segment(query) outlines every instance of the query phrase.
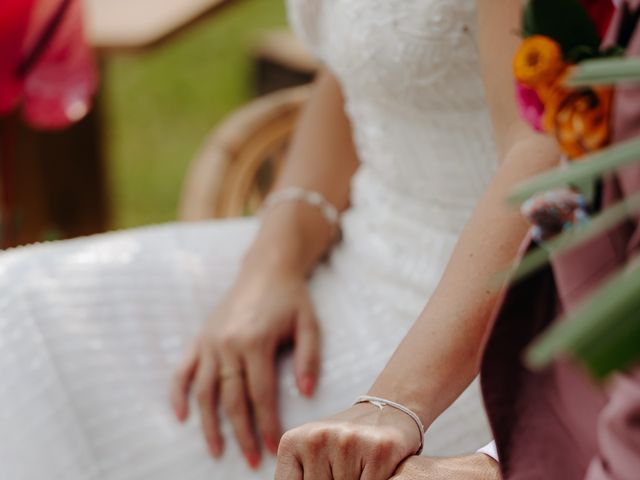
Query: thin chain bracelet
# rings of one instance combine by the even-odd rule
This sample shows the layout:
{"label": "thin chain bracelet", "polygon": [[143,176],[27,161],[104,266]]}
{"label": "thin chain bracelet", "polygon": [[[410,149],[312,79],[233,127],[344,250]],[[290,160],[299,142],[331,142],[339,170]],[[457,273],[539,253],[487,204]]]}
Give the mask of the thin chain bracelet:
{"label": "thin chain bracelet", "polygon": [[357,398],[353,405],[356,405],[362,403],[369,403],[374,405],[382,411],[386,405],[402,412],[409,416],[416,424],[420,432],[420,445],[415,455],[420,455],[423,449],[424,445],[425,428],[422,422],[416,413],[403,405],[383,398],[368,395],[364,395]]}

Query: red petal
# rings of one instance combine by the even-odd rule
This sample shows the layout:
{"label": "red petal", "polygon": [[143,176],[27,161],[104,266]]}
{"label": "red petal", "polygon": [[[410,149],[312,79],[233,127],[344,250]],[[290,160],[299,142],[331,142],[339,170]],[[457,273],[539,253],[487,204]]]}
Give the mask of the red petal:
{"label": "red petal", "polygon": [[580,0],[580,2],[586,9],[596,25],[600,38],[603,38],[608,28],[614,13],[615,7],[612,0]]}

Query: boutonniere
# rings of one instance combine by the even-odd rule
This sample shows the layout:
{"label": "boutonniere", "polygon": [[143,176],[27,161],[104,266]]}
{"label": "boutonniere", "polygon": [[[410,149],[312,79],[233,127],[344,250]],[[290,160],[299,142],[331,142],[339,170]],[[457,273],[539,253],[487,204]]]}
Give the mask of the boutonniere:
{"label": "boutonniere", "polygon": [[517,84],[518,103],[525,119],[534,129],[554,135],[561,149],[568,159],[575,160],[586,154],[600,149],[608,144],[610,133],[610,119],[612,92],[611,87],[569,87],[566,81],[575,66],[587,60],[618,55],[622,52],[619,48],[600,49],[601,42],[613,12],[611,1],[585,1],[585,6],[577,0],[530,0],[526,6],[523,19],[523,41],[513,60],[513,69]]}
{"label": "boutonniere", "polygon": [[[514,59],[514,68],[520,105],[527,120],[534,128],[554,136],[568,161],[517,186],[510,195],[509,202],[520,205],[522,212],[532,225],[530,234],[538,242],[508,273],[512,284],[545,266],[550,261],[603,234],[630,217],[637,218],[640,213],[640,192],[636,192],[612,204],[598,205],[595,188],[604,176],[633,164],[640,164],[640,138],[629,138],[619,142],[610,142],[611,106],[615,88],[622,83],[625,89],[640,89],[640,57],[624,51],[635,36],[640,16],[640,8],[632,12],[631,1],[617,2],[615,36],[607,34],[607,43],[616,42],[617,48],[602,49],[602,38],[614,11],[609,0],[529,0],[525,9],[522,32],[524,39]],[[548,329],[526,350],[525,362],[534,369],[544,368],[557,359],[572,358],[585,367],[596,379],[603,379],[612,374],[640,364],[640,324],[636,315],[640,307],[640,262],[636,259],[612,275],[576,308]]]}

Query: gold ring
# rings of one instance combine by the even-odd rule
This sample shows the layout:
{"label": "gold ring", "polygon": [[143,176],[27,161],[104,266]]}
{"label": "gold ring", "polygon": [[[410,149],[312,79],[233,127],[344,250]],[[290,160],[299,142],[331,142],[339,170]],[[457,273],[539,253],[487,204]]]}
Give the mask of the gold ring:
{"label": "gold ring", "polygon": [[242,377],[244,372],[240,369],[228,368],[223,368],[225,367],[221,368],[218,375],[221,380],[224,380],[233,378]]}

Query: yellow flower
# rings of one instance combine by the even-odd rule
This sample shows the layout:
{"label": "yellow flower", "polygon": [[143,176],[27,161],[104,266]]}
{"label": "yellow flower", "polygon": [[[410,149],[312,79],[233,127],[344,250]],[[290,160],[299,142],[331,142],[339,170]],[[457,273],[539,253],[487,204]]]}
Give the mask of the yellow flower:
{"label": "yellow flower", "polygon": [[536,88],[540,86],[554,82],[558,76],[562,73],[566,66],[563,57],[561,48],[558,43],[546,36],[537,35],[528,38],[524,40],[514,58],[513,63],[513,68],[516,79],[526,85]]}

